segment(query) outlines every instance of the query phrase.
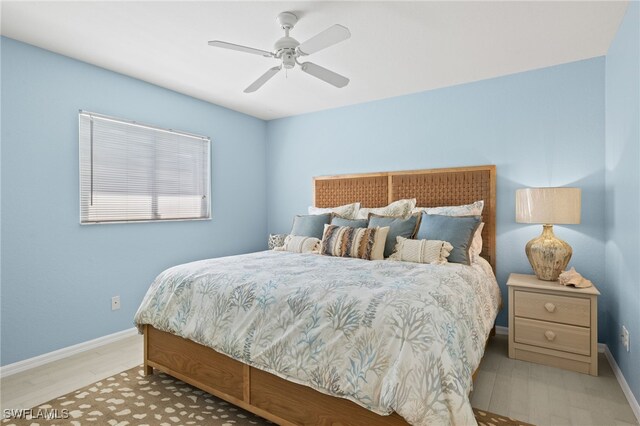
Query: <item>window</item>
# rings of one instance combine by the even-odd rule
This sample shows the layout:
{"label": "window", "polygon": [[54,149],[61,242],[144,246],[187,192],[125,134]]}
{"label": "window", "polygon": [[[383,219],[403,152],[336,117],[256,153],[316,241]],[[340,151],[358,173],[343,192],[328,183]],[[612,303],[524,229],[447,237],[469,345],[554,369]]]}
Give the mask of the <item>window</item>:
{"label": "window", "polygon": [[80,224],[115,222],[127,222],[210,219],[210,138],[163,129],[83,111],[79,112],[80,178]]}

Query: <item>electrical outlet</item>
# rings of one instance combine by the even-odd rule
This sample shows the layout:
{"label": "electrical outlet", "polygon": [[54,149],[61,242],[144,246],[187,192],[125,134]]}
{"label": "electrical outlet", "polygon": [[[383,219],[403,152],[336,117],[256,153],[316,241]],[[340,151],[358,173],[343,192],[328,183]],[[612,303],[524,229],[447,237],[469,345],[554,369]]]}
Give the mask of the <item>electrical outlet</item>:
{"label": "electrical outlet", "polygon": [[628,353],[630,350],[630,339],[629,332],[623,324],[622,328],[621,341],[622,344],[625,348]]}
{"label": "electrical outlet", "polygon": [[111,300],[111,307],[112,311],[119,310],[120,308],[120,296],[113,296]]}

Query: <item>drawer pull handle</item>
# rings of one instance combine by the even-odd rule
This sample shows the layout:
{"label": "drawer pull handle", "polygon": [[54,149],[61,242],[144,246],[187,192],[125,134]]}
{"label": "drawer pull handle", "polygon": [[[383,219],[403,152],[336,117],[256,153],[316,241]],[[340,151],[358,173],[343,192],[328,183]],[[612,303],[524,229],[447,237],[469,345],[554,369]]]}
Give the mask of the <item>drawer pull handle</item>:
{"label": "drawer pull handle", "polygon": [[544,307],[549,313],[553,313],[555,311],[556,307],[553,303],[547,302],[549,303],[545,303]]}
{"label": "drawer pull handle", "polygon": [[553,331],[547,330],[549,331],[545,331],[544,335],[548,341],[552,341],[555,339],[556,335]]}

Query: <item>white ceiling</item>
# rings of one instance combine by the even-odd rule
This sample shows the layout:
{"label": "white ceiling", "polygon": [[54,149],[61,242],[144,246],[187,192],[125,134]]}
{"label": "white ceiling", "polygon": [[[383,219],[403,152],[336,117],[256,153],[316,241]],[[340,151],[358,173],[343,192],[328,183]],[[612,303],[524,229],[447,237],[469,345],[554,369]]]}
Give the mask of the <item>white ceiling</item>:
{"label": "white ceiling", "polygon": [[[271,119],[423,91],[604,55],[608,49],[626,9],[627,2],[594,1],[553,2],[536,1],[520,2],[325,2],[187,2],[183,1],[163,2],[26,2],[2,1],[1,31],[3,35],[264,119]],[[274,20],[278,13],[286,10],[295,12],[301,18],[291,35],[301,42],[338,22],[351,30],[351,39],[308,57],[311,61],[349,77],[351,81],[347,87],[339,90],[296,69],[277,75],[255,94],[244,94],[243,89],[269,68],[278,64],[276,60],[207,46],[207,41],[217,39],[267,50],[283,33]]]}

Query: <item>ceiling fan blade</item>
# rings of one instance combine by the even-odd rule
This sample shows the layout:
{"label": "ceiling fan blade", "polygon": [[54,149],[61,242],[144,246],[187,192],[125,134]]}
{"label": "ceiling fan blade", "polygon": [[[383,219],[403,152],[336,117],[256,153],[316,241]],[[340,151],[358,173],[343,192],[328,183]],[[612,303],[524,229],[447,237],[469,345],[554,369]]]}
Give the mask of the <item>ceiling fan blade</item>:
{"label": "ceiling fan blade", "polygon": [[298,50],[304,55],[308,55],[316,52],[331,46],[347,39],[351,36],[349,29],[341,25],[337,24],[332,26],[306,41],[298,46]]}
{"label": "ceiling fan blade", "polygon": [[330,84],[336,87],[340,88],[344,87],[349,83],[349,79],[341,75],[313,63],[309,62],[301,63],[301,69],[305,72]]}
{"label": "ceiling fan blade", "polygon": [[261,76],[244,90],[244,93],[250,93],[254,92],[264,85],[265,83],[281,70],[281,66],[277,66],[269,69]]}
{"label": "ceiling fan blade", "polygon": [[244,46],[226,42],[217,40],[209,41],[207,45],[211,46],[229,49],[243,52],[248,53],[255,54],[267,57],[272,57],[273,55],[271,52]]}

